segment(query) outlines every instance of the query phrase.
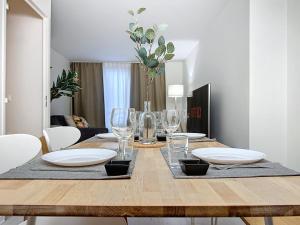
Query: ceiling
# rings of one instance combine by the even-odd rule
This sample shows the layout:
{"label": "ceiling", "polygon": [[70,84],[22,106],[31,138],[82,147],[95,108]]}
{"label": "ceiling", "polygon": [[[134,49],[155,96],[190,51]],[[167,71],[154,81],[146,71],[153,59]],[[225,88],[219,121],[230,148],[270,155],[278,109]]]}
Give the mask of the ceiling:
{"label": "ceiling", "polygon": [[52,48],[70,60],[75,61],[134,61],[135,57],[134,44],[125,32],[132,17],[126,12],[130,9],[136,9],[142,7],[147,8],[139,20],[142,25],[149,26],[155,24],[166,23],[170,27],[163,33],[166,39],[174,41],[176,49],[176,56],[175,60],[183,60],[191,51],[196,45],[207,27],[214,18],[224,7],[229,0],[52,0]]}

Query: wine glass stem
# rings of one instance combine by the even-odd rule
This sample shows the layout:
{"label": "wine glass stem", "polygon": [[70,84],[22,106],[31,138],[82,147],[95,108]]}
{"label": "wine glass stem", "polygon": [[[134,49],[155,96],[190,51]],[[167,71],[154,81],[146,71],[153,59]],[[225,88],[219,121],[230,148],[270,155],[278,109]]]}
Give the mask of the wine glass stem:
{"label": "wine glass stem", "polygon": [[126,155],[126,146],[127,140],[123,138],[120,138],[119,141],[119,151],[122,159],[124,160]]}

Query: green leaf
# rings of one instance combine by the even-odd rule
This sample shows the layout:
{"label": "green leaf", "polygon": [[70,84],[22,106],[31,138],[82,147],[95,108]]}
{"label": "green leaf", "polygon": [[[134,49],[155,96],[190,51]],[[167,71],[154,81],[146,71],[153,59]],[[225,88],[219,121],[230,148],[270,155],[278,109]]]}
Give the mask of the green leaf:
{"label": "green leaf", "polygon": [[160,45],[162,46],[157,47],[155,51],[155,54],[159,57],[166,51],[166,47],[164,45]]}
{"label": "green leaf", "polygon": [[166,60],[170,60],[176,55],[172,54],[166,54],[164,58]]}
{"label": "green leaf", "polygon": [[129,23],[129,30],[133,32],[133,30],[134,32],[137,27],[137,24],[135,23]]}
{"label": "green leaf", "polygon": [[134,32],[137,38],[142,38],[144,34],[143,31],[143,27],[140,27],[136,28]]}
{"label": "green leaf", "polygon": [[165,45],[165,38],[162,36],[160,36],[158,40],[158,44],[159,46],[164,45]]}
{"label": "green leaf", "polygon": [[138,52],[139,57],[144,61],[147,57],[147,52],[145,48],[143,47],[139,49]]}
{"label": "green leaf", "polygon": [[158,75],[164,75],[165,73],[165,65],[164,64],[160,64],[158,68],[159,68],[158,71]]}
{"label": "green leaf", "polygon": [[141,39],[141,43],[144,44],[147,42],[147,39],[145,35],[143,35],[143,37]]}
{"label": "green leaf", "polygon": [[147,66],[150,68],[154,68],[158,66],[159,64],[158,60],[156,59],[149,59],[147,63]]}
{"label": "green leaf", "polygon": [[134,16],[134,11],[133,10],[129,10],[128,13],[132,16]]}
{"label": "green leaf", "polygon": [[147,75],[151,77],[155,77],[157,74],[155,70],[156,69],[150,69],[147,73]]}
{"label": "green leaf", "polygon": [[171,42],[170,41],[167,45],[167,52],[169,53],[173,53],[175,50],[174,44]]}
{"label": "green leaf", "polygon": [[131,35],[130,36],[131,40],[134,42],[138,41],[137,40],[134,34],[133,34]]}
{"label": "green leaf", "polygon": [[155,59],[155,53],[153,53],[148,56],[148,60]]}
{"label": "green leaf", "polygon": [[153,41],[155,37],[155,33],[153,29],[152,28],[148,28],[150,29],[147,29],[145,35],[147,39],[151,42]]}
{"label": "green leaf", "polygon": [[137,14],[140,14],[146,10],[146,8],[140,8],[137,10]]}

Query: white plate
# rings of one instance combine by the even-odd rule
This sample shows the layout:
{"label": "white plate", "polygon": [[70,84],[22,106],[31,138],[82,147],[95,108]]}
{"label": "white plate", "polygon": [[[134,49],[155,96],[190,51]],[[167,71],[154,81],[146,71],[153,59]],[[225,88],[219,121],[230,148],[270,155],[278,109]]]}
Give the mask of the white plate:
{"label": "white plate", "polygon": [[187,138],[192,140],[193,139],[199,139],[205,137],[206,135],[202,133],[174,133],[174,135],[183,135],[189,137]]}
{"label": "white plate", "polygon": [[234,148],[200,148],[192,151],[192,154],[197,157],[211,163],[222,164],[242,164],[253,163],[261,160],[265,158],[267,156],[263,153],[251,150],[240,149]]}
{"label": "white plate", "polygon": [[96,137],[103,139],[118,140],[118,137],[112,133],[103,133],[101,134],[97,134]]}
{"label": "white plate", "polygon": [[104,162],[111,159],[117,155],[116,151],[105,149],[96,149],[88,148],[82,149],[84,148],[80,149],[76,149],[66,150],[57,151],[46,154],[42,156],[42,159],[50,163],[61,166],[85,166],[97,164]]}

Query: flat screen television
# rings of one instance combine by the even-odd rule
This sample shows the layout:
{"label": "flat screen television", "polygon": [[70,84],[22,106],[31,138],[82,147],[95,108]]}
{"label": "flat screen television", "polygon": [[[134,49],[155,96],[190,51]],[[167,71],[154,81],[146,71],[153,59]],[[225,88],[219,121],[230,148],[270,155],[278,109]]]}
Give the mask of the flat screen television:
{"label": "flat screen television", "polygon": [[192,92],[192,97],[188,97],[187,102],[187,112],[188,116],[187,121],[187,131],[190,132],[203,133],[207,135],[210,139],[210,114],[211,110],[210,107],[211,88],[210,84],[207,84],[197,89]]}

